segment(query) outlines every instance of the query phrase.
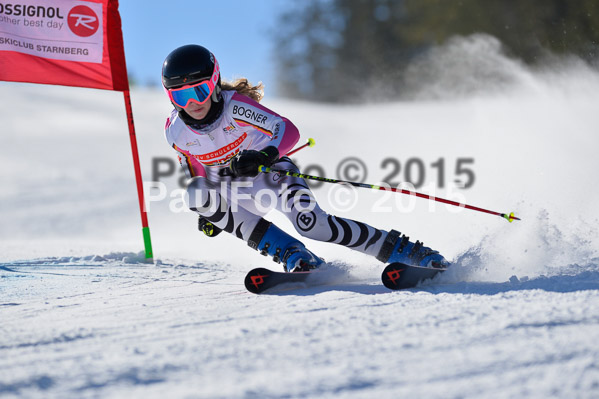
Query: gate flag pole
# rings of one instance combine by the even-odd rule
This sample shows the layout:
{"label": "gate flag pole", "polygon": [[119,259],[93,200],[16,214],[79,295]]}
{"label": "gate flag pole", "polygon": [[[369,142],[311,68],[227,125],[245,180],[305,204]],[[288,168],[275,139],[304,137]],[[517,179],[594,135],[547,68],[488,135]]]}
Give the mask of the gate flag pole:
{"label": "gate flag pole", "polygon": [[[14,13],[9,21],[0,19],[0,30],[5,40],[0,41],[0,81],[7,81],[82,87],[116,91],[122,91],[124,96],[142,223],[142,228],[146,260],[153,258],[147,214],[145,210],[142,179],[133,119],[124,49],[118,0],[87,0],[83,1],[63,0],[27,0],[23,8],[38,10],[47,22],[33,30],[26,25],[26,13]],[[47,48],[62,49],[56,52],[46,52]],[[56,19],[62,22],[59,26],[52,24]]]}
{"label": "gate flag pole", "polygon": [[134,167],[138,196],[141,217],[145,254],[145,259],[153,259],[153,254],[150,233],[147,213],[144,204],[145,204],[143,188],[143,182],[141,172],[135,129],[129,90],[123,91],[126,110],[128,123],[130,141]]}

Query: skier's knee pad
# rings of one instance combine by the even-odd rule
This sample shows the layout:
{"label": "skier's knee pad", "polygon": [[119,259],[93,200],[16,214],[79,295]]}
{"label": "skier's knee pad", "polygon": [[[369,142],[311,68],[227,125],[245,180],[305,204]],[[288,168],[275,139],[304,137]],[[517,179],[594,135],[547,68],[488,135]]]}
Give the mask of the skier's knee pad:
{"label": "skier's knee pad", "polygon": [[205,213],[214,208],[221,200],[220,196],[212,186],[207,182],[205,178],[198,177],[191,180],[186,190],[185,200],[188,208],[201,214]]}
{"label": "skier's knee pad", "polygon": [[330,236],[330,229],[327,221],[330,215],[317,206],[311,210],[306,210],[299,212],[295,215],[295,220],[292,221],[297,232],[304,237],[320,241],[327,240]]}

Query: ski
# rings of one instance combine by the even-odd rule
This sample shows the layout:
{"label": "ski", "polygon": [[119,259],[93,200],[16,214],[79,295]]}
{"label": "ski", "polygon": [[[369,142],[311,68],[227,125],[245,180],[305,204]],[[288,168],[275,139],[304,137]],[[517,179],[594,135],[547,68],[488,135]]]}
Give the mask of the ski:
{"label": "ski", "polygon": [[[445,268],[432,268],[408,265],[401,263],[391,263],[384,268],[381,277],[384,286],[392,290],[396,290],[416,287],[422,281],[433,278],[437,274],[446,270]],[[259,294],[267,290],[287,284],[302,283],[309,282],[308,278],[320,271],[297,272],[291,273],[273,271],[265,268],[255,268],[248,272],[245,278],[244,284],[247,290],[252,293]],[[315,280],[313,283],[319,284]]]}
{"label": "ski", "polygon": [[446,270],[446,268],[433,268],[407,265],[402,263],[392,263],[387,265],[383,271],[381,277],[384,286],[392,290],[396,290],[416,287],[422,281],[433,278],[437,274]]}
{"label": "ski", "polygon": [[281,272],[277,272],[264,268],[255,268],[248,272],[245,278],[244,283],[247,290],[258,295],[266,290],[285,284],[294,283],[304,283],[308,277],[315,272],[295,272],[291,273]]}

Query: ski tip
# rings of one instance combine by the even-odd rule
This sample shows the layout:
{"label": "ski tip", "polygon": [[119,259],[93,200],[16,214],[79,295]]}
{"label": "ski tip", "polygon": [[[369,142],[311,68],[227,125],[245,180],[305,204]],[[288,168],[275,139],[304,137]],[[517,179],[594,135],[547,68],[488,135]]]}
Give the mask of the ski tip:
{"label": "ski tip", "polygon": [[409,265],[396,262],[398,263],[392,263],[386,266],[381,275],[381,279],[384,286],[392,290],[398,290],[417,287],[416,286],[421,282],[435,277],[438,273],[444,272],[447,268],[428,267],[413,265]]}
{"label": "ski tip", "polygon": [[269,269],[263,268],[257,268],[250,271],[246,276],[244,282],[246,289],[252,293],[256,294],[260,293],[265,289],[264,284],[273,272]]}
{"label": "ski tip", "polygon": [[384,286],[392,290],[397,290],[402,288],[400,284],[402,273],[406,270],[407,266],[401,263],[392,263],[387,265],[383,271],[381,278]]}

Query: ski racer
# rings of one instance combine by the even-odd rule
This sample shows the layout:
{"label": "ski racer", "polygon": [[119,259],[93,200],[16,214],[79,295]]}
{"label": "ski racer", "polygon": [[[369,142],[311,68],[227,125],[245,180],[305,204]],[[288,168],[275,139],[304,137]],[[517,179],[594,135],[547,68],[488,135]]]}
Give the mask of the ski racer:
{"label": "ski racer", "polygon": [[273,208],[284,213],[303,237],[338,244],[372,256],[384,263],[398,262],[429,267],[445,267],[449,264],[439,253],[395,230],[387,231],[377,229],[361,222],[331,215],[320,208],[304,179],[272,173],[258,173],[261,165],[299,172],[292,160],[285,156],[299,140],[299,131],[292,122],[260,104],[263,85],[253,86],[245,79],[239,79],[232,83],[222,82],[219,65],[214,55],[204,47],[191,44],[177,48],[166,57],[162,71],[162,83],[174,108],[166,123],[165,132],[168,143],[178,154],[180,163],[191,181],[187,189],[188,207],[199,214],[199,227],[207,236],[215,236],[222,231],[235,235],[254,249],[282,264],[286,272],[304,271],[316,268],[324,262],[303,244],[263,217]]}

